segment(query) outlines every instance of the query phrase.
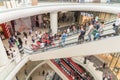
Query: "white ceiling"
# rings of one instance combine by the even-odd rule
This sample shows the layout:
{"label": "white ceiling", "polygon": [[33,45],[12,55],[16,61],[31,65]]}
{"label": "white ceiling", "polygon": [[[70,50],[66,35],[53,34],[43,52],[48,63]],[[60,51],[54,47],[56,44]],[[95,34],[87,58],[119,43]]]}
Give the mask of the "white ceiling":
{"label": "white ceiling", "polygon": [[117,6],[113,6],[106,4],[86,4],[82,3],[84,4],[76,3],[68,3],[70,4],[66,3],[62,4],[58,3],[60,4],[54,4],[42,5],[30,7],[23,8],[13,9],[9,10],[9,9],[5,11],[1,11],[0,14],[0,23],[8,22],[9,21],[20,18],[25,17],[26,17],[39,14],[51,12],[64,11],[82,11],[80,10],[85,11],[91,11],[106,12],[116,14],[120,12],[120,8]]}

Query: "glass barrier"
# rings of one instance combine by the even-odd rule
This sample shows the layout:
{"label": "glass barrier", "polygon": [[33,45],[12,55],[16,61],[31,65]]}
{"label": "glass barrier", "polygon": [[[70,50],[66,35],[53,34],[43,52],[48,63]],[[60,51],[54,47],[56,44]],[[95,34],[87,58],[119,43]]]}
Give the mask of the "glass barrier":
{"label": "glass barrier", "polygon": [[0,71],[0,80],[5,80],[6,78],[12,71],[16,66],[16,65],[20,63],[20,60],[21,62],[23,58],[24,59],[27,55],[28,54],[23,55],[22,53],[22,56],[18,53],[15,57],[11,59],[7,65],[3,68],[4,69]]}
{"label": "glass barrier", "polygon": [[[83,41],[79,40],[78,41],[78,36],[74,37],[76,38],[68,39],[67,41],[67,38],[65,42],[64,42],[60,40],[59,42],[59,40],[54,42],[54,44],[52,45],[46,46],[42,48],[39,47],[41,46],[36,46],[36,49],[32,49],[32,47],[30,48],[31,47],[27,48],[24,48],[24,52],[27,53],[31,54],[35,54],[48,51],[59,49],[72,46],[80,44],[89,42],[94,41],[100,40],[105,38],[110,37],[117,36],[115,34],[115,30],[114,32],[112,25],[110,28],[106,29],[104,29],[104,32],[98,39],[94,40],[95,37],[92,37],[93,40],[89,41],[88,38],[88,36],[85,36]],[[106,26],[111,26],[109,25],[113,24],[114,20],[113,22],[107,24],[106,22]]]}
{"label": "glass barrier", "polygon": [[27,61],[27,65],[26,63],[22,68],[23,69],[19,69],[21,70],[16,74],[18,75],[16,75],[19,80],[26,80],[27,77],[34,68],[42,62],[43,61],[33,61],[31,62],[30,60],[28,63]]}

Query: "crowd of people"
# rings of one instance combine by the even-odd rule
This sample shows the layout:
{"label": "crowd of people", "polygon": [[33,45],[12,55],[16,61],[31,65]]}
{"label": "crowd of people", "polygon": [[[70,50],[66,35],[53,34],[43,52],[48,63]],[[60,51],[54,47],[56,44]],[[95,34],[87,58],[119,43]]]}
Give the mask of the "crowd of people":
{"label": "crowd of people", "polygon": [[[78,43],[84,42],[84,39],[85,35],[88,36],[88,40],[87,38],[88,41],[95,40],[100,38],[102,33],[103,33],[104,23],[105,22],[100,22],[95,20],[97,19],[92,19],[92,20],[84,24],[80,25],[73,25],[69,26],[65,29],[60,31],[57,33],[53,35],[52,33],[46,32],[41,32],[41,30],[37,30],[33,31],[31,28],[27,34],[27,32],[23,32],[23,37],[20,37],[17,32],[14,33],[16,34],[12,36],[8,39],[9,47],[9,48],[14,47],[16,45],[18,48],[19,49],[23,48],[23,44],[28,45],[30,44],[28,44],[28,40],[32,39],[31,40],[30,48],[33,50],[36,50],[46,48],[44,47],[56,45],[55,42],[57,39],[58,41],[59,46],[64,47],[65,45],[66,39],[68,35],[69,37],[70,33],[74,33],[73,34],[77,32],[78,32],[79,36],[78,37]],[[91,35],[95,36],[94,37],[92,40]],[[30,39],[28,38],[29,36],[30,38]],[[22,34],[21,32],[20,34]]]}
{"label": "crowd of people", "polygon": [[[76,25],[76,24],[69,26],[66,28],[62,30],[62,29],[55,34],[50,33],[49,31],[47,32],[43,32],[40,30],[34,30],[34,32],[31,28],[28,32],[19,33],[21,32],[15,32],[15,34],[8,39],[9,47],[9,49],[6,49],[6,52],[9,57],[11,55],[11,59],[13,56],[14,52],[17,52],[14,50],[12,50],[12,54],[11,51],[12,47],[17,46],[17,47],[19,50],[23,48],[24,45],[29,45],[28,42],[31,39],[31,42],[29,47],[34,51],[41,49],[43,50],[41,51],[45,51],[45,48],[49,46],[54,46],[56,45],[55,41],[57,41],[60,47],[64,47],[65,45],[66,40],[67,36],[70,36],[70,33],[74,33],[73,34],[77,32],[79,34],[78,37],[78,43],[83,43],[85,40],[85,36],[87,36],[87,41],[96,40],[96,39],[100,39],[103,32],[104,32],[103,28],[105,27],[104,22],[105,21],[98,21],[98,20],[94,18],[90,20],[90,21],[80,25]],[[117,18],[115,23],[113,25],[113,29],[114,29],[116,34],[120,33],[119,32],[118,27],[119,29],[120,21],[120,14],[118,14],[118,18]],[[95,37],[90,37],[93,36]],[[30,38],[28,38],[29,36]]]}
{"label": "crowd of people", "polygon": [[112,74],[107,73],[103,73],[103,77],[102,80],[113,80]]}

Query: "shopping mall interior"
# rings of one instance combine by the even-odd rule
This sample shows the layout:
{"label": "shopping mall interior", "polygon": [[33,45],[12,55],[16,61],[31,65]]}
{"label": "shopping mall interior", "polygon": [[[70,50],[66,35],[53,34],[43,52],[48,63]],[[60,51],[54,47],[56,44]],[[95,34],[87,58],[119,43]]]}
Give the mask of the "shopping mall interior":
{"label": "shopping mall interior", "polygon": [[120,0],[0,0],[0,80],[120,80],[120,40]]}

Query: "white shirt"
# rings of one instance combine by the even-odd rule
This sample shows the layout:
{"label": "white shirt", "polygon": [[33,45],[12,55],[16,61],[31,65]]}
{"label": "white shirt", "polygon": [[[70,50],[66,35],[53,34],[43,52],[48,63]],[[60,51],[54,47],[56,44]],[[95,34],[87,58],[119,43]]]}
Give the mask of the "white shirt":
{"label": "white shirt", "polygon": [[41,48],[45,48],[44,47],[45,44],[43,42],[40,44]]}
{"label": "white shirt", "polygon": [[93,25],[90,25],[88,31],[86,32],[86,36],[87,35],[92,32],[93,28],[94,28]]}
{"label": "white shirt", "polygon": [[38,38],[41,38],[41,35],[39,33]]}
{"label": "white shirt", "polygon": [[28,38],[24,37],[24,40],[27,41],[27,39]]}
{"label": "white shirt", "polygon": [[35,30],[35,34],[38,34],[37,30],[36,32]]}
{"label": "white shirt", "polygon": [[120,18],[117,18],[115,24],[115,26],[120,26]]}
{"label": "white shirt", "polygon": [[70,33],[70,29],[68,27],[67,32],[68,33]]}

